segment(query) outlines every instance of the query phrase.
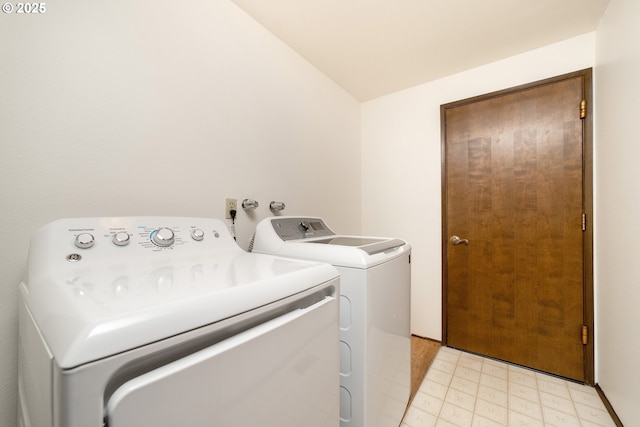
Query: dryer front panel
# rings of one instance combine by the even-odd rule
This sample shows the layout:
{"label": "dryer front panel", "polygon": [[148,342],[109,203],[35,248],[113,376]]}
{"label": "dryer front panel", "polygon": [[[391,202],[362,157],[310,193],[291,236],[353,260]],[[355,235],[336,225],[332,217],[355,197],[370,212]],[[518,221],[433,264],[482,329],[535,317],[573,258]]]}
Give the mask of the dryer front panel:
{"label": "dryer front panel", "polygon": [[339,399],[338,354],[338,327],[337,304],[335,296],[331,296],[307,308],[296,310],[227,339],[203,350],[130,380],[118,388],[108,401],[106,409],[106,419],[109,427],[170,426],[274,426],[321,426],[336,425],[338,418]]}

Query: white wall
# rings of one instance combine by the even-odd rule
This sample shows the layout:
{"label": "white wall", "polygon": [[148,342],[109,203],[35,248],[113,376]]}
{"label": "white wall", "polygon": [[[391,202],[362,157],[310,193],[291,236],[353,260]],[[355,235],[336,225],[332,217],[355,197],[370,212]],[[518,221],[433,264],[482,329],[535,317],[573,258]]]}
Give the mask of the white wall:
{"label": "white wall", "polygon": [[419,335],[441,340],[440,105],[449,102],[596,65],[596,233],[597,379],[625,423],[639,420],[639,346],[630,327],[640,324],[640,314],[634,304],[640,300],[638,251],[633,244],[621,244],[620,236],[639,242],[640,232],[636,159],[640,154],[632,101],[638,99],[640,4],[634,0],[612,0],[598,31],[367,102],[361,105],[226,0],[189,0],[177,6],[147,1],[84,2],[72,0],[49,5],[46,14],[39,16],[0,15],[0,149],[0,225],[5,241],[0,250],[0,425],[15,426],[16,387],[17,283],[24,277],[29,234],[38,226],[60,217],[124,215],[182,215],[222,217],[224,197],[255,198],[263,204],[253,216],[239,212],[237,230],[239,243],[246,248],[256,221],[269,214],[267,204],[272,199],[287,202],[286,214],[319,214],[339,232],[396,236],[407,239],[414,247],[412,329]]}
{"label": "white wall", "polygon": [[374,233],[400,237],[410,242],[413,248],[412,266],[412,333],[440,341],[442,334],[441,257],[441,150],[440,105],[446,103],[594,66],[594,32],[572,39],[441,79],[364,103],[362,110],[362,226],[364,235]]}
{"label": "white wall", "polygon": [[638,165],[640,157],[640,129],[637,123],[637,101],[640,97],[640,3],[636,0],[611,0],[598,28],[596,41],[596,77],[595,82],[597,102],[595,115],[597,119],[596,136],[596,236],[595,266],[597,289],[597,327],[598,381],[624,425],[638,425],[640,421],[640,345],[638,329],[640,322],[640,245],[640,180]]}
{"label": "white wall", "polygon": [[69,0],[47,4],[47,13],[37,16],[0,15],[0,229],[2,233],[0,281],[0,426],[12,426],[16,424],[17,368],[17,285],[25,274],[28,238],[37,227],[60,217],[159,215],[223,217],[224,197],[255,198],[262,204],[252,217],[241,211],[236,225],[239,243],[246,249],[256,221],[269,214],[268,202],[275,199],[287,203],[286,214],[314,214],[322,216],[339,232],[360,233],[360,104],[227,0],[194,0],[178,2]]}

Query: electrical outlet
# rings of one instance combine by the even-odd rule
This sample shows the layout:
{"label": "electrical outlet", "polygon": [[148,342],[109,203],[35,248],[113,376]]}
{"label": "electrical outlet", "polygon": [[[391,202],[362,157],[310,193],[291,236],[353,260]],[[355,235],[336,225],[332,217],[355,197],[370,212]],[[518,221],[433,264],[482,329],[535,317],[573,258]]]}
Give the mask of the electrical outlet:
{"label": "electrical outlet", "polygon": [[233,198],[226,198],[225,201],[225,218],[227,219],[231,219],[231,216],[230,211],[232,210],[236,210],[237,212],[237,199]]}

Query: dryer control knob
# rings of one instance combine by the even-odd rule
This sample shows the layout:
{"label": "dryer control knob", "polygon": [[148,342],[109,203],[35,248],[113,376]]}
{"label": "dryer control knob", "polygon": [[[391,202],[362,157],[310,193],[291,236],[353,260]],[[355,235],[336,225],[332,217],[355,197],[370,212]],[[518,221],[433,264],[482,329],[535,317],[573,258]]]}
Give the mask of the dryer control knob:
{"label": "dryer control knob", "polygon": [[203,230],[199,229],[193,229],[191,232],[191,236],[194,240],[198,241],[202,241],[204,238],[204,234]]}
{"label": "dryer control knob", "polygon": [[130,235],[126,232],[122,232],[122,231],[114,234],[112,240],[113,243],[118,246],[126,246],[130,241]]}
{"label": "dryer control knob", "polygon": [[175,239],[175,235],[173,231],[168,228],[164,227],[156,230],[152,235],[152,241],[157,245],[162,247],[166,247],[170,246],[174,243]]}
{"label": "dryer control knob", "polygon": [[76,236],[75,241],[75,246],[79,248],[84,249],[90,248],[94,245],[95,241],[95,239],[93,235],[89,233],[81,233]]}

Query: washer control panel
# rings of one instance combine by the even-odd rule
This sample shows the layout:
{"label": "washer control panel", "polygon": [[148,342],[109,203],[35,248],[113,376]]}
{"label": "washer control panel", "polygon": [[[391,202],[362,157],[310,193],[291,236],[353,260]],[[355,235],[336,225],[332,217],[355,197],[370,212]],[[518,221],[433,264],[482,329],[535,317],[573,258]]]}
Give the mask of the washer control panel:
{"label": "washer control panel", "polygon": [[275,232],[283,241],[296,240],[308,238],[312,238],[332,236],[336,235],[324,222],[322,219],[309,217],[284,217],[272,219],[271,222]]}

